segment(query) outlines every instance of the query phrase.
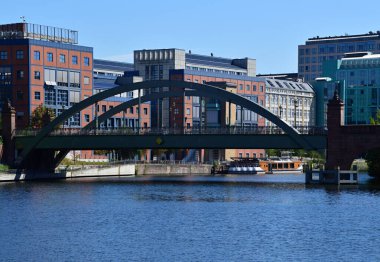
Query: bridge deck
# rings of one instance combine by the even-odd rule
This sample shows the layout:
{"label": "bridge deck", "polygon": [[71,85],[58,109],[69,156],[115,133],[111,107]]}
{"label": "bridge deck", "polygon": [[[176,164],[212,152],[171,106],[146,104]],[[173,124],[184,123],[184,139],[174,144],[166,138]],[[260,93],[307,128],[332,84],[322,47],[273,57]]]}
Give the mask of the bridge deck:
{"label": "bridge deck", "polygon": [[[277,148],[281,149],[292,148],[301,148],[299,144],[286,134],[284,134],[277,129],[276,130],[262,129],[261,133],[253,130],[228,130],[214,129],[213,132],[204,130],[201,132],[193,130],[176,130],[176,132],[156,132],[159,130],[136,130],[122,129],[120,130],[57,130],[49,136],[44,138],[37,146],[38,149],[54,149],[59,150],[64,149],[73,150],[96,149],[136,149],[149,148],[153,149],[158,148],[206,148],[211,149],[215,148],[242,149],[266,149]],[[312,149],[325,149],[327,141],[326,136],[322,134],[300,135],[305,139]],[[20,136],[16,136],[16,145],[24,145],[29,143],[35,138],[30,132],[29,135]]]}

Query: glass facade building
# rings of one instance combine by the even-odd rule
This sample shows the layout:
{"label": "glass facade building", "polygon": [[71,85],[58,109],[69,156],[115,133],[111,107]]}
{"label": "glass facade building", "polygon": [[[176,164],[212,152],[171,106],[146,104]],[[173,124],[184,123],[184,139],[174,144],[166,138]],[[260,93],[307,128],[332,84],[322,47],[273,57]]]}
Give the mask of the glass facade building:
{"label": "glass facade building", "polygon": [[380,53],[380,31],[375,32],[370,32],[367,34],[338,36],[318,37],[309,38],[303,45],[298,45],[298,69],[299,77],[308,82],[314,80],[314,79],[323,75],[323,63],[326,61],[338,60],[343,58],[345,53],[358,52],[364,52],[369,51],[373,53]]}
{"label": "glass facade building", "polygon": [[345,105],[345,125],[356,124],[370,124],[370,117],[375,117],[377,110],[380,109],[380,54],[372,54],[368,52],[367,53],[351,54],[347,54],[344,58],[337,60],[328,62],[324,64],[324,75],[331,78],[331,82],[324,85],[324,92],[326,95],[325,104],[327,103],[327,99],[331,97],[335,84],[338,83],[337,88],[339,88],[339,94]]}

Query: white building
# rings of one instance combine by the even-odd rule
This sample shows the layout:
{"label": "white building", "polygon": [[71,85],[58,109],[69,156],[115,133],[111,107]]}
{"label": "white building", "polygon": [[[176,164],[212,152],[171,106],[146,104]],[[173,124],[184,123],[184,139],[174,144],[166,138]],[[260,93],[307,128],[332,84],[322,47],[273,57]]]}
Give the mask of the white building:
{"label": "white building", "polygon": [[[302,127],[315,126],[315,93],[311,85],[307,83],[301,82],[266,78],[266,95],[265,93],[266,101],[266,108],[283,120],[296,127]],[[270,121],[266,120],[266,126],[274,126]]]}

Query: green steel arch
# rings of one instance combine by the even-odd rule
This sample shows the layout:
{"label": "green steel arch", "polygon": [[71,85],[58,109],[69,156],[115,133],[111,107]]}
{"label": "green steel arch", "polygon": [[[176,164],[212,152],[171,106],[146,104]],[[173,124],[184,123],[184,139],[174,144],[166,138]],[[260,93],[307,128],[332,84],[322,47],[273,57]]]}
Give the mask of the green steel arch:
{"label": "green steel arch", "polygon": [[[300,145],[304,148],[309,148],[307,142],[303,139],[298,131],[265,108],[254,102],[239,95],[211,85],[202,84],[182,81],[164,80],[158,80],[133,83],[126,82],[125,78],[119,77],[115,82],[118,86],[96,94],[86,99],[66,110],[52,121],[37,134],[33,142],[27,145],[23,150],[21,154],[21,161],[20,165],[22,165],[24,161],[41,140],[57,127],[70,117],[84,109],[98,102],[110,97],[123,93],[141,89],[150,90],[161,87],[169,87],[169,90],[174,87],[174,90],[183,90],[182,92],[172,91],[164,92],[167,98],[172,92],[174,96],[182,96],[187,89],[197,91],[197,94],[207,97],[211,97],[219,99],[219,100],[228,101],[258,114],[270,121],[279,127]],[[151,100],[159,98],[152,93],[150,99]],[[138,99],[134,99],[134,103],[138,103]]]}

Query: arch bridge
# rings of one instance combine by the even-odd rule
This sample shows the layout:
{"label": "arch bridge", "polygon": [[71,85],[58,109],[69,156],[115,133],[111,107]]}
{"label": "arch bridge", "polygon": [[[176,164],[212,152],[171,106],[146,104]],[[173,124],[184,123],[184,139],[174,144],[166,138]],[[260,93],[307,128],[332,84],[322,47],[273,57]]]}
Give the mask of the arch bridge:
{"label": "arch bridge", "polygon": [[[94,95],[76,104],[62,113],[41,130],[18,130],[15,134],[15,146],[22,152],[15,161],[19,168],[38,170],[53,170],[69,151],[83,149],[153,148],[251,148],[261,149],[270,148],[301,148],[309,150],[326,149],[326,136],[324,130],[309,128],[297,130],[262,106],[240,95],[212,85],[180,81],[162,80],[133,83],[127,83],[124,78],[118,78],[116,82],[118,86]],[[104,131],[97,129],[98,124],[118,113],[128,108],[145,102],[168,97],[183,97],[185,96],[195,96],[213,98],[238,105],[245,109],[252,111],[274,123],[278,128],[247,128],[231,127],[216,129],[207,128],[155,129],[123,129]],[[76,113],[105,99],[122,93],[134,91],[138,90],[139,96],[123,103],[98,116],[85,127],[67,132],[67,129],[57,129],[61,124]],[[165,88],[170,91],[154,92],[156,88]],[[145,94],[140,96],[141,90],[145,90]]]}

